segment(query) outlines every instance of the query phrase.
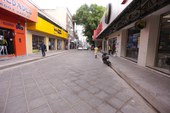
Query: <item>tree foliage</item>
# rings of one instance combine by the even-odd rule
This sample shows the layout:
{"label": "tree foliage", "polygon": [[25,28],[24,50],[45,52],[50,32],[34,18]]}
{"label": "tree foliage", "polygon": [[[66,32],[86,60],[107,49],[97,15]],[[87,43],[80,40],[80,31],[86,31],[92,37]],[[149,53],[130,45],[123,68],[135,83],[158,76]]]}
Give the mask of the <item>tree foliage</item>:
{"label": "tree foliage", "polygon": [[75,20],[78,25],[82,25],[84,29],[83,32],[84,36],[87,36],[87,42],[90,42],[88,43],[93,44],[92,35],[93,37],[93,30],[96,29],[103,15],[105,8],[103,6],[99,6],[95,4],[91,4],[89,7],[87,4],[83,4],[85,5],[79,6],[81,7],[77,10],[75,15],[73,15],[73,19]]}

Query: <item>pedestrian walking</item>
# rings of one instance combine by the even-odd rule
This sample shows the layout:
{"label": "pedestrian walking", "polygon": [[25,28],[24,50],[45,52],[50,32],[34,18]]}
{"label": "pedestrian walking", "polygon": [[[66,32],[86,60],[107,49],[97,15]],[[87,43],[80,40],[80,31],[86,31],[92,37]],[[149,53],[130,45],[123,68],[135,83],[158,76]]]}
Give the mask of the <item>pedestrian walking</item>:
{"label": "pedestrian walking", "polygon": [[96,59],[97,57],[98,49],[97,45],[94,49],[95,57]]}
{"label": "pedestrian walking", "polygon": [[46,46],[43,41],[40,45],[40,47],[42,54],[43,58],[46,54],[45,52],[46,50]]}

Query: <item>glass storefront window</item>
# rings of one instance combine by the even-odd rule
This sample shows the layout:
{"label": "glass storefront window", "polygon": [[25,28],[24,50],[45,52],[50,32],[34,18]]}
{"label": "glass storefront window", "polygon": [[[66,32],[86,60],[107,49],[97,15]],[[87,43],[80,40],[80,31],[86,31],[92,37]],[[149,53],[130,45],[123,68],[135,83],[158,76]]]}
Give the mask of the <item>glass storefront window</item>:
{"label": "glass storefront window", "polygon": [[32,36],[32,42],[33,52],[38,52],[40,48],[40,45],[43,41],[44,43],[44,37],[43,36],[33,35]]}
{"label": "glass storefront window", "polygon": [[55,50],[55,39],[53,38],[49,38],[49,50]]}
{"label": "glass storefront window", "polygon": [[169,59],[170,61],[170,12],[165,14],[164,13],[161,17],[160,24],[160,35],[159,39],[158,52],[156,62],[156,66],[160,68],[167,69],[169,69],[170,65],[167,61]]}
{"label": "glass storefront window", "polygon": [[57,42],[57,49],[60,50],[62,49],[62,40],[58,39]]}
{"label": "glass storefront window", "polygon": [[136,61],[138,57],[139,44],[140,38],[140,30],[139,30],[134,27],[133,27],[129,29],[128,30],[128,37],[126,51],[126,57],[130,58]]}

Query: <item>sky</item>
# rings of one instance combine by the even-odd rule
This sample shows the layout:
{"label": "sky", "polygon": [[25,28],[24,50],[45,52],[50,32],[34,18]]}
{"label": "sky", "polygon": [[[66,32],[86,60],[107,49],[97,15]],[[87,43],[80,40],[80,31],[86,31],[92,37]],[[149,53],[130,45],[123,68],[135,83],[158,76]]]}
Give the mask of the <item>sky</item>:
{"label": "sky", "polygon": [[76,11],[81,5],[86,4],[90,6],[91,4],[95,4],[106,7],[107,4],[111,2],[113,2],[113,0],[31,0],[29,0],[34,2],[32,3],[35,3],[39,8],[46,9],[53,9],[57,7],[67,7],[71,13],[72,15],[76,13]]}
{"label": "sky", "polygon": [[[107,4],[113,2],[113,0],[29,0],[36,4],[36,6],[37,6],[41,9],[55,9],[57,7],[67,7],[70,12],[72,15],[75,14],[77,9],[79,9],[80,6],[84,4],[86,4],[90,6],[92,4],[96,4],[100,6],[106,7]],[[80,40],[84,41],[87,38],[83,36],[81,30],[82,32],[82,26],[77,26],[77,30],[78,34]]]}

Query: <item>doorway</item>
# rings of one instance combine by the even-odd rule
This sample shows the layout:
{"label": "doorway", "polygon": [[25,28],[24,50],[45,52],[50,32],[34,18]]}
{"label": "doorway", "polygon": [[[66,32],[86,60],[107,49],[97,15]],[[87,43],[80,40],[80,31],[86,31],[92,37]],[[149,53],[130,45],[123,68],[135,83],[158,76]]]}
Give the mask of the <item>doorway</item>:
{"label": "doorway", "polygon": [[1,57],[3,55],[8,55],[15,54],[14,47],[14,31],[10,29],[2,28],[0,26],[0,53]]}

